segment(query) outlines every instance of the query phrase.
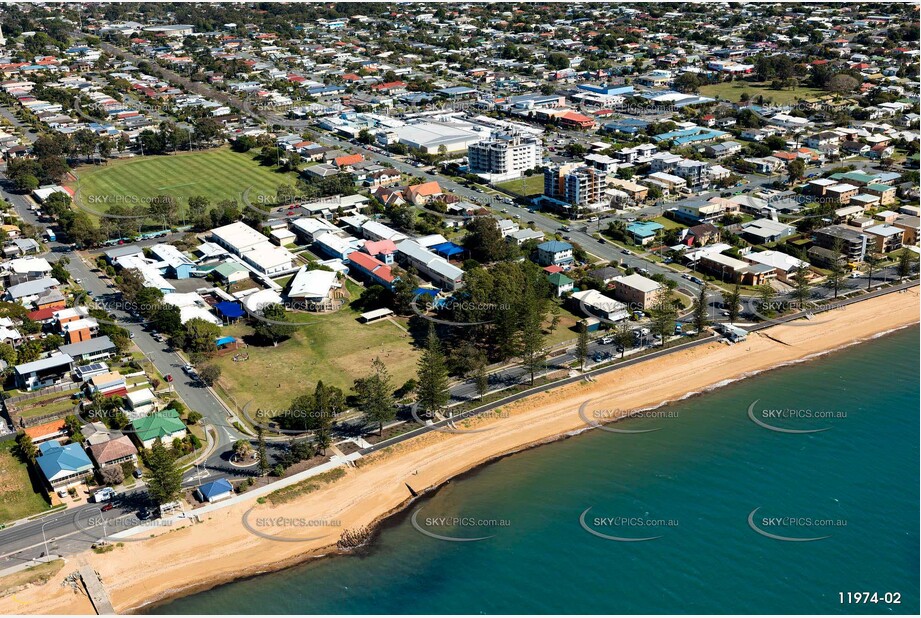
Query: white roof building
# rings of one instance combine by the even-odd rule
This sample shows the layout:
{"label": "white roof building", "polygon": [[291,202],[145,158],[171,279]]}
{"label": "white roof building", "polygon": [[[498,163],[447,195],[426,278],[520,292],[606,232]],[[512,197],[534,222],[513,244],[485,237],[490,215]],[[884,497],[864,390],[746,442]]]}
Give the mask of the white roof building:
{"label": "white roof building", "polygon": [[213,229],[211,232],[212,237],[218,244],[239,255],[261,243],[268,242],[266,237],[258,231],[242,222],[236,222],[225,226]]}
{"label": "white roof building", "polygon": [[332,290],[341,287],[336,272],[324,270],[308,270],[307,266],[303,266],[292,279],[288,295],[291,298],[320,302],[328,298]]}

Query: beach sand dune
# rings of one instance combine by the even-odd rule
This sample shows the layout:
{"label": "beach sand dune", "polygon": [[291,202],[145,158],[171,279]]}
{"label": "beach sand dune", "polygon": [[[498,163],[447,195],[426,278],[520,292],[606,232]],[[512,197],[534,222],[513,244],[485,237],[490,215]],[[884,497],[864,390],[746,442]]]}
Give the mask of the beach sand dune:
{"label": "beach sand dune", "polygon": [[[412,499],[407,484],[418,491],[434,487],[463,472],[492,459],[588,428],[578,410],[587,402],[589,411],[604,409],[606,420],[705,391],[757,373],[804,360],[920,321],[918,287],[830,311],[811,322],[804,321],[773,327],[734,345],[713,343],[637,364],[598,377],[596,381],[578,383],[533,396],[502,409],[502,413],[472,423],[471,428],[491,427],[489,431],[464,434],[430,433],[374,455],[357,468],[349,468],[344,477],[305,496],[277,506],[249,502],[213,512],[203,521],[140,543],[129,543],[106,555],[80,555],[99,571],[117,611],[131,611],[158,599],[288,565],[333,551],[341,530],[371,526]],[[54,580],[43,586],[18,593],[16,602],[0,597],[0,613],[81,613],[87,609]],[[241,520],[252,509],[247,517],[301,518],[342,522],[303,530],[275,530],[280,536],[322,537],[311,541],[287,542],[265,539],[248,532]]]}

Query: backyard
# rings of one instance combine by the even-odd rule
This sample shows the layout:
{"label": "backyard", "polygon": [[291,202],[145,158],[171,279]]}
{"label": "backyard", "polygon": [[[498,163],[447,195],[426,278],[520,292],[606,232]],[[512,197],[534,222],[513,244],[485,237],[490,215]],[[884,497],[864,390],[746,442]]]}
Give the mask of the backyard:
{"label": "backyard", "polygon": [[11,451],[12,441],[0,444],[0,525],[37,514],[47,510],[50,506],[41,494],[35,492],[27,467],[17,459]]}
{"label": "backyard", "polygon": [[92,212],[104,212],[112,205],[132,206],[146,203],[149,199],[159,195],[168,195],[174,197],[182,215],[186,212],[189,196],[205,196],[214,204],[229,198],[240,202],[243,191],[250,187],[248,198],[256,208],[267,199],[273,200],[279,184],[295,185],[295,174],[275,171],[273,167],[260,165],[250,153],[239,153],[226,148],[166,156],[149,156],[111,162],[103,166],[86,166],[76,169],[77,182],[71,185],[77,192],[76,198],[83,207]]}

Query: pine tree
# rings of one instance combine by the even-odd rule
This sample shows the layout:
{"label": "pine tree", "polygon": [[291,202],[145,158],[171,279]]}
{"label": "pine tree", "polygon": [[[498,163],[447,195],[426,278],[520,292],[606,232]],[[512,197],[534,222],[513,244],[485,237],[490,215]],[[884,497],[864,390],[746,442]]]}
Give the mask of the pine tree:
{"label": "pine tree", "polygon": [[695,328],[699,334],[705,330],[709,324],[709,321],[707,313],[707,297],[708,287],[705,283],[701,288],[698,297],[695,301],[693,311],[693,316]]}
{"label": "pine tree", "polygon": [[158,504],[164,504],[175,500],[181,493],[182,473],[176,463],[172,453],[163,445],[162,440],[158,437],[155,441],[146,459],[147,466],[149,470],[147,477],[147,487],[149,496]]}
{"label": "pine tree", "polygon": [[380,434],[382,434],[384,423],[394,419],[396,415],[396,408],[393,396],[394,390],[388,370],[384,364],[379,358],[375,358],[371,365],[372,373],[368,376],[355,381],[355,389],[358,400],[358,407],[364,414],[367,421],[378,424]]}
{"label": "pine tree", "polygon": [[723,303],[726,307],[729,314],[729,322],[734,323],[739,318],[739,306],[741,298],[741,292],[739,284],[737,282],[730,292],[722,292]]}
{"label": "pine tree", "polygon": [[270,468],[267,453],[263,427],[259,426],[257,427],[258,445],[257,447],[258,459],[259,474],[263,476],[267,474]]}
{"label": "pine tree", "polygon": [[585,363],[588,355],[589,347],[589,340],[587,327],[584,321],[580,323],[578,341],[576,347],[576,359],[579,364],[580,370],[584,371]]}
{"label": "pine tree", "polygon": [[489,375],[486,368],[486,363],[484,362],[477,365],[473,374],[475,386],[480,400],[487,394],[489,387]]}
{"label": "pine tree", "polygon": [[448,386],[448,374],[446,360],[442,350],[441,344],[435,332],[434,325],[430,324],[426,347],[418,363],[418,383],[416,391],[419,408],[425,413],[434,414],[442,410],[446,405],[450,397]]}

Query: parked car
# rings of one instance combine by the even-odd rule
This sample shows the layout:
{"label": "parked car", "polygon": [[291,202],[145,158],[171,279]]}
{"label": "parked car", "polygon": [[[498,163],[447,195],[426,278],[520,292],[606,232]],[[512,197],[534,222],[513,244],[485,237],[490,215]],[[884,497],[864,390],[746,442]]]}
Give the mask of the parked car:
{"label": "parked car", "polygon": [[600,339],[600,343],[604,345],[607,345],[613,343],[614,339],[612,336],[605,336]]}

